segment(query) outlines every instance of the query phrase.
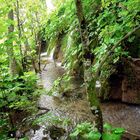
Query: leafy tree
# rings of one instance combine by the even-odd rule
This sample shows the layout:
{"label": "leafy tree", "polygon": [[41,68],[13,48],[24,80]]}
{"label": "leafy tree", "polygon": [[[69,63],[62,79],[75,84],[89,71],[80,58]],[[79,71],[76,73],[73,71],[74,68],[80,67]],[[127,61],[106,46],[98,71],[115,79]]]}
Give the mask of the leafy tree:
{"label": "leafy tree", "polygon": [[88,35],[86,22],[85,18],[83,14],[83,9],[82,4],[80,0],[77,0],[75,1],[77,10],[77,15],[79,20],[80,30],[80,34],[83,47],[83,52],[84,62],[83,60],[84,66],[84,79],[86,86],[86,92],[91,108],[92,113],[95,114],[96,118],[97,127],[100,133],[102,134],[103,130],[103,124],[102,113],[100,107],[100,103],[98,97],[98,96],[95,90],[95,85],[96,81],[97,80],[93,81],[92,72],[91,73],[90,69],[92,62],[93,57],[91,51],[90,53],[89,43],[89,39]]}
{"label": "leafy tree", "polygon": [[[81,8],[79,0],[76,1],[77,6],[76,7],[80,9],[76,13],[74,6],[74,1],[71,0],[59,5],[56,9],[51,15],[47,23],[50,25],[46,27],[46,35],[50,41],[51,47],[56,46],[51,44],[52,41],[56,42],[57,34],[63,30],[67,33],[64,38],[68,41],[64,46],[64,51],[66,58],[65,58],[67,66],[70,72],[75,66],[80,61],[85,62],[86,59],[84,54],[87,53],[89,57],[89,66],[85,68],[90,76],[86,76],[86,78],[90,77],[91,79],[87,82],[87,89],[92,92],[89,95],[89,99],[90,103],[92,103],[91,107],[97,105],[97,110],[101,107],[98,98],[98,96],[95,91],[96,81],[99,80],[101,84],[101,89],[104,82],[114,71],[114,65],[124,57],[132,56],[132,50],[126,49],[129,42],[135,43],[135,39],[137,32],[139,32],[139,9],[138,5],[140,1],[138,0],[134,2],[130,0],[126,1],[119,0],[109,1],[111,0],[104,1],[96,0],[92,1],[90,0],[86,1],[82,1],[83,7],[85,8]],[[82,38],[82,44],[81,46],[80,35],[77,31],[78,31],[78,23],[77,19],[75,12],[79,18],[81,38]],[[71,3],[71,10],[64,7],[68,7]],[[59,10],[63,16],[58,16]],[[132,9],[132,3],[135,4]],[[65,20],[69,18],[69,22]],[[137,43],[138,46],[134,48],[139,48]],[[83,61],[83,56],[85,59]],[[77,67],[79,71],[79,66]],[[78,58],[78,60],[74,61]],[[83,67],[80,68],[83,69]]]}

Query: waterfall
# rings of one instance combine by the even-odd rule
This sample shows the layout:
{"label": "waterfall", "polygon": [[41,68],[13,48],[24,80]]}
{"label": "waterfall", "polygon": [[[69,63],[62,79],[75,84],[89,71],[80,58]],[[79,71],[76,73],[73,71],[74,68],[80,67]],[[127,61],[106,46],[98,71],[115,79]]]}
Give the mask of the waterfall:
{"label": "waterfall", "polygon": [[53,60],[53,54],[55,49],[54,47],[51,51],[49,56],[50,60]]}

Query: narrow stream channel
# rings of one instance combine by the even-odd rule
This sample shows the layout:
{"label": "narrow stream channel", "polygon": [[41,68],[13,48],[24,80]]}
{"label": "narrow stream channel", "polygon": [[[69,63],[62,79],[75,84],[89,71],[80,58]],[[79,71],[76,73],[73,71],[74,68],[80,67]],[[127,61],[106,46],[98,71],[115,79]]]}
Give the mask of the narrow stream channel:
{"label": "narrow stream channel", "polygon": [[[53,96],[49,96],[44,93],[40,98],[39,103],[40,107],[49,109],[53,114],[54,115],[63,118],[68,118],[71,120],[71,124],[65,129],[71,129],[78,123],[85,121],[94,122],[94,117],[90,111],[88,102],[87,101],[85,97],[77,99],[68,100],[61,97]],[[104,122],[107,122],[111,124],[116,127],[121,127],[125,128],[128,132],[127,136],[131,139],[132,139],[136,140],[135,135],[139,140],[140,138],[140,120],[139,122],[140,114],[140,106],[137,106],[120,103],[113,103],[109,102],[111,103],[103,103],[102,106],[103,116]],[[55,67],[53,61],[47,58],[46,61],[49,61],[44,70],[41,74],[40,77],[39,83],[43,85],[43,86],[48,92],[52,87],[54,82],[58,77],[62,76],[64,72],[63,68],[59,66]],[[38,130],[36,132],[30,139],[33,140],[54,140],[48,135],[50,134],[44,134],[43,131],[45,131],[45,126],[40,126],[42,127]],[[46,59],[43,56],[42,59]],[[63,139],[65,139],[64,136]],[[78,91],[73,91],[76,92]]]}

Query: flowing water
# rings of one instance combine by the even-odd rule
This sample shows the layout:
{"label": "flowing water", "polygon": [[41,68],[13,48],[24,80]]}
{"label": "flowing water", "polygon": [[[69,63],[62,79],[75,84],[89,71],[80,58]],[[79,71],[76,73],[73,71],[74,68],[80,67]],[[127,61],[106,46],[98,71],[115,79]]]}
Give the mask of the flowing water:
{"label": "flowing water", "polygon": [[[45,93],[40,97],[39,104],[40,107],[49,109],[53,114],[54,115],[61,118],[66,118],[70,119],[71,123],[70,122],[69,126],[65,127],[65,130],[70,131],[78,123],[85,121],[94,122],[95,117],[94,117],[90,111],[88,102],[85,97],[84,94],[85,94],[84,90],[76,85],[77,89],[73,91],[71,91],[74,96],[78,91],[82,96],[74,98],[74,97],[53,96],[49,96]],[[137,106],[114,102],[110,103],[103,103],[102,106],[103,117],[104,121],[109,123],[116,127],[123,127],[127,130],[129,134],[127,134],[130,138],[130,132],[132,137],[131,136],[130,140],[136,140],[135,135],[137,138],[137,140],[140,138],[140,106]],[[55,66],[52,60],[48,59],[49,58],[42,57],[42,59],[46,60],[47,64],[45,68],[42,72],[40,76],[39,84],[42,84],[44,88],[48,91],[52,88],[54,82],[58,77],[62,76],[64,72],[63,68],[59,66],[55,67]],[[30,139],[33,140],[53,140],[48,133],[45,134],[42,132],[46,130],[45,125],[38,130],[36,132]],[[74,82],[73,80],[73,84],[77,84],[77,80]],[[64,136],[63,139],[67,139]]]}

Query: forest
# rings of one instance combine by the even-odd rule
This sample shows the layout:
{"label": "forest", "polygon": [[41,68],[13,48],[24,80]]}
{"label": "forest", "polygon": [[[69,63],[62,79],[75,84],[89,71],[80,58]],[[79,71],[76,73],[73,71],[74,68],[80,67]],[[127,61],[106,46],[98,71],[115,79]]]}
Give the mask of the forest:
{"label": "forest", "polygon": [[0,140],[140,140],[140,0],[0,0]]}

